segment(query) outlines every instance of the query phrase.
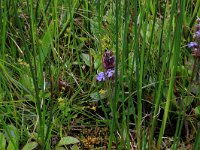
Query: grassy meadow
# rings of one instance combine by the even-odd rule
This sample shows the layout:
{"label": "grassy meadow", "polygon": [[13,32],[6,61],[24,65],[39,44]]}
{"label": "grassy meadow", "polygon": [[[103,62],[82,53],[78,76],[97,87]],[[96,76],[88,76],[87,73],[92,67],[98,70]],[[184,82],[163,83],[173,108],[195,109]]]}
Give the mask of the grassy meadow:
{"label": "grassy meadow", "polygon": [[108,150],[112,149],[127,150],[154,150],[167,149],[178,150],[200,149],[200,35],[200,0],[113,0],[26,0],[0,0],[0,137],[0,150],[88,150]]}

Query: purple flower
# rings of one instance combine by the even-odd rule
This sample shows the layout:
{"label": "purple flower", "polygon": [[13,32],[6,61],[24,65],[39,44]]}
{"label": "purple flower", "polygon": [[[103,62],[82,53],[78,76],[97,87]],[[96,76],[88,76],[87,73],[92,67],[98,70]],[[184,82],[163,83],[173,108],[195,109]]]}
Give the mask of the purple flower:
{"label": "purple flower", "polygon": [[104,72],[101,72],[97,74],[96,79],[99,81],[105,81],[105,76]]}
{"label": "purple flower", "polygon": [[113,69],[108,69],[106,72],[106,74],[108,78],[112,77],[115,72],[115,70]]}
{"label": "purple flower", "polygon": [[197,38],[200,38],[200,30],[198,30],[195,35]]}
{"label": "purple flower", "polygon": [[105,79],[113,79],[112,77],[114,76],[115,70],[115,56],[114,56],[112,51],[110,50],[108,51],[107,49],[104,53],[103,58],[103,63],[105,71],[106,72],[99,72],[96,77],[97,80],[100,81],[105,81]]}
{"label": "purple flower", "polygon": [[191,42],[188,44],[188,48],[197,48],[198,46],[199,45],[195,42]]}

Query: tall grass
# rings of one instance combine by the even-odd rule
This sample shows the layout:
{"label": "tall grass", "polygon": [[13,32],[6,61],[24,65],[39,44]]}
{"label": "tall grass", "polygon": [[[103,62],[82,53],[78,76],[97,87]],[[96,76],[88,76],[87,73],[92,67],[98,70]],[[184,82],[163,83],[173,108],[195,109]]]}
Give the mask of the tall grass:
{"label": "tall grass", "polygon": [[[91,127],[95,125],[109,127],[109,135],[106,148],[111,149],[163,149],[164,137],[172,138],[173,142],[168,141],[169,148],[176,149],[182,144],[189,142],[193,145],[194,149],[199,149],[199,103],[199,81],[193,82],[193,77],[198,71],[192,73],[193,57],[186,45],[194,39],[192,35],[197,18],[200,14],[199,7],[199,1],[191,1],[179,0],[169,1],[165,0],[159,1],[132,1],[128,0],[122,1],[80,1],[76,0],[62,1],[44,1],[23,0],[19,1],[0,1],[0,41],[1,45],[0,66],[0,113],[0,137],[0,141],[8,141],[3,148],[21,149],[24,145],[31,144],[41,149],[51,149],[65,145],[65,148],[76,145],[82,137],[77,137],[76,133],[71,135],[78,139],[69,137],[70,129],[80,124]],[[115,79],[111,81],[107,79],[99,83],[95,78],[98,71],[106,71],[102,63],[102,59],[105,49],[111,49],[115,56]],[[188,132],[196,137],[191,139],[182,135]],[[54,136],[61,138],[54,146],[52,140]],[[101,91],[107,93],[102,96]],[[174,128],[171,134],[167,133]],[[78,145],[83,148],[83,143]]]}

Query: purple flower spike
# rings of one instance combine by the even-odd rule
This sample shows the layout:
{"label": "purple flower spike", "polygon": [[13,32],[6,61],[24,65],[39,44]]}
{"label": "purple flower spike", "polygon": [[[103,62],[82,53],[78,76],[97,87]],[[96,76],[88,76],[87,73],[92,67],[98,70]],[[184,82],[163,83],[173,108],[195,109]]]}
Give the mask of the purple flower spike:
{"label": "purple flower spike", "polygon": [[111,50],[107,51],[107,49],[104,53],[103,60],[103,64],[106,70],[109,69],[113,69],[115,66],[115,56],[114,56],[112,51]]}
{"label": "purple flower spike", "polygon": [[198,48],[198,44],[195,42],[191,42],[188,44],[188,48]]}
{"label": "purple flower spike", "polygon": [[113,69],[108,69],[106,72],[108,78],[112,77],[115,72],[115,70]]}
{"label": "purple flower spike", "polygon": [[96,79],[99,81],[105,81],[105,77],[104,72],[101,72],[97,74]]}

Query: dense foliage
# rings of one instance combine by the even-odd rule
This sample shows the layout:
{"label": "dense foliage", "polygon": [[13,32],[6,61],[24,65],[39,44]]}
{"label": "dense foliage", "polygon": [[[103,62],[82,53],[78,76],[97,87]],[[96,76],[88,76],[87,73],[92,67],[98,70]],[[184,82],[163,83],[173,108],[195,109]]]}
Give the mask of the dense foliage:
{"label": "dense foliage", "polygon": [[132,1],[128,0],[120,1],[92,0],[88,1],[76,0],[47,0],[26,0],[2,0],[0,4],[0,104],[0,149],[16,150],[21,149],[25,150],[38,149],[133,149],[200,149],[200,88],[199,84],[200,64],[200,0],[159,0],[151,1],[139,0]]}

